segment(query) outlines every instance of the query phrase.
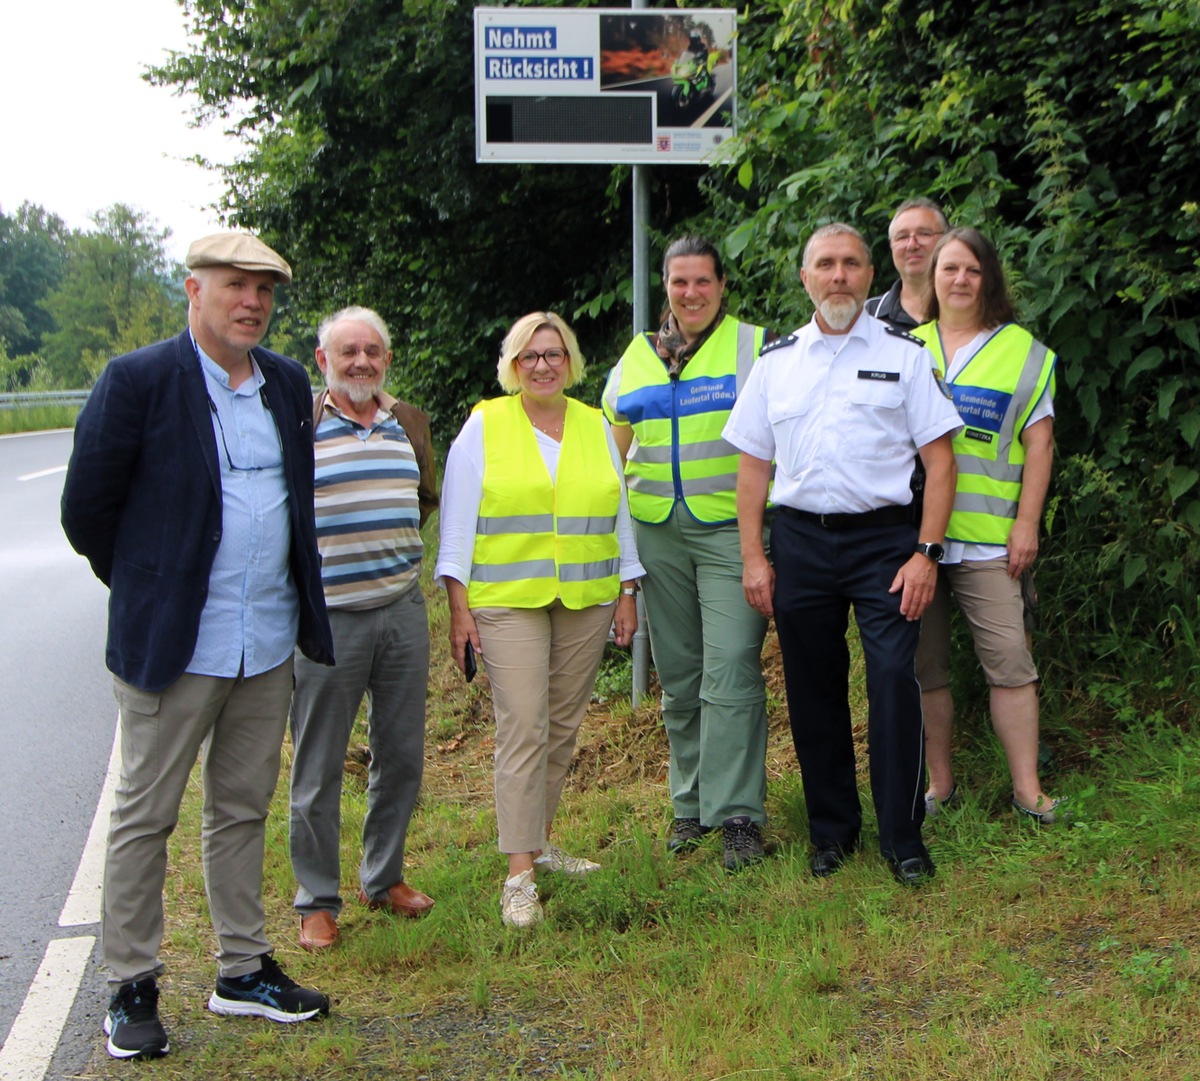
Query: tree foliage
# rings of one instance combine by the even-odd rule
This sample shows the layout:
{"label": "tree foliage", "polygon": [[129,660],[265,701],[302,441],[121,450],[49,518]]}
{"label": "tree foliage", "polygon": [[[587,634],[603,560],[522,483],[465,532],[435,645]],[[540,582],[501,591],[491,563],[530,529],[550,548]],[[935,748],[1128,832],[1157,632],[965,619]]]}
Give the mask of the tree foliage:
{"label": "tree foliage", "polygon": [[1048,515],[1051,536],[1041,577],[1043,600],[1061,621],[1054,633],[1066,656],[1087,655],[1086,669],[1126,653],[1117,643],[1181,646],[1170,655],[1196,678],[1187,644],[1198,616],[1200,375],[1197,365],[1200,237],[1194,182],[1200,147],[1189,107],[1200,94],[1200,13],[1190,0],[1067,0],[1053,5],[985,0],[969,7],[942,0],[764,0],[745,22],[741,39],[745,124],[728,165],[709,176],[710,218],[740,270],[745,298],[765,320],[796,326],[810,311],[796,277],[800,248],[814,226],[836,218],[856,223],[873,241],[879,286],[892,278],[885,231],[892,209],[904,197],[927,194],[943,203],[953,223],[980,227],[998,243],[1028,326],[1059,353],[1057,426],[1061,469]]}
{"label": "tree foliage", "polygon": [[35,353],[43,335],[53,328],[52,320],[41,306],[41,301],[60,283],[64,269],[69,232],[60,218],[31,203],[23,203],[11,217],[0,211],[0,339],[14,366],[20,356]]}
{"label": "tree foliage", "polygon": [[86,388],[111,357],[177,332],[185,316],[181,269],[170,265],[164,245],[170,231],[159,229],[144,213],[118,203],[94,216],[92,231],[69,230],[58,216],[27,202],[11,218],[0,212],[0,390]]}
{"label": "tree foliage", "polygon": [[[454,432],[467,405],[496,392],[494,365],[500,340],[512,320],[528,311],[550,308],[574,319],[586,352],[600,351],[602,375],[618,339],[628,336],[628,318],[630,221],[621,186],[604,166],[541,166],[475,163],[472,6],[462,0],[254,0],[236,5],[217,0],[190,0],[185,6],[196,45],[152,73],[156,81],[195,90],[204,116],[235,126],[252,142],[252,151],[228,170],[227,210],[232,221],[262,233],[285,253],[297,269],[291,317],[310,329],[333,308],[360,302],[379,309],[394,331],[399,387],[433,413],[441,431]],[[690,202],[675,200],[668,212],[680,217],[699,206],[693,182]]]}
{"label": "tree foliage", "polygon": [[[1057,351],[1060,478],[1047,513],[1050,538],[1040,583],[1065,655],[1076,646],[1097,671],[1122,638],[1187,659],[1180,646],[1199,627],[1198,576],[1200,393],[1200,229],[1194,180],[1200,165],[1200,135],[1191,118],[1200,95],[1200,20],[1194,0],[1062,0],[1054,4],[1000,0],[758,0],[742,13],[739,48],[741,134],[720,167],[656,171],[653,215],[656,240],[690,227],[718,235],[729,258],[732,309],[782,330],[804,322],[810,309],[796,273],[802,244],[815,225],[848,219],[872,238],[880,289],[892,276],[885,229],[893,207],[904,197],[927,194],[943,202],[955,223],[979,226],[997,242],[1029,328]],[[343,302],[372,303],[394,324],[402,388],[431,409],[447,439],[465,405],[494,390],[492,366],[497,339],[513,316],[536,307],[555,307],[579,319],[582,339],[606,361],[626,334],[629,230],[622,168],[474,164],[470,7],[460,0],[242,0],[183,0],[197,44],[153,73],[156,81],[197,91],[205,114],[241,127],[253,148],[229,173],[228,210],[234,221],[262,232],[298,264],[293,316],[301,327]]]}
{"label": "tree foliage", "polygon": [[118,203],[94,216],[95,231],[75,234],[69,241],[62,280],[41,304],[56,326],[41,338],[41,359],[62,386],[88,387],[111,357],[177,333],[186,318],[181,272],[170,264],[163,247],[170,231],[158,229],[144,213]]}

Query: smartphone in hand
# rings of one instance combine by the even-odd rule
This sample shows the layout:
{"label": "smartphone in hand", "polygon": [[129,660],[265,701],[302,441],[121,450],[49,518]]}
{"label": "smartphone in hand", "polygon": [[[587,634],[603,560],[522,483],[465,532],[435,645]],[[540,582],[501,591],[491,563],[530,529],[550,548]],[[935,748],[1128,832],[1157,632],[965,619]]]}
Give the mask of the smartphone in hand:
{"label": "smartphone in hand", "polygon": [[469,638],[465,644],[464,653],[464,670],[466,681],[472,682],[477,672],[477,664],[475,650]]}

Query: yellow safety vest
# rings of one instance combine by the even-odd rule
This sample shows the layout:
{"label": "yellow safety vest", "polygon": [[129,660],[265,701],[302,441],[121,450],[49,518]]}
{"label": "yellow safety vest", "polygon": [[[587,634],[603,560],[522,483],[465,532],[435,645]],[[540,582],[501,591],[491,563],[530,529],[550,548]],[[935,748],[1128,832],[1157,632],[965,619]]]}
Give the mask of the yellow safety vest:
{"label": "yellow safety vest", "polygon": [[566,608],[579,609],[615,600],[619,591],[619,547],[615,523],[620,501],[620,477],[614,467],[600,411],[568,398],[561,449],[554,482],[550,477],[519,395],[483,401],[476,406],[483,418],[484,471],[468,597],[469,607],[537,608],[561,599]]}
{"label": "yellow safety vest", "polygon": [[[638,335],[620,360],[615,412],[630,420],[636,438],[628,454],[625,469],[630,512],[634,518],[647,523],[661,523],[669,517],[678,499],[698,522],[720,524],[736,520],[736,484],[739,453],[721,434],[734,404],[765,341],[766,330],[726,316],[694,357],[690,358],[677,379],[671,378],[647,335]],[[613,421],[607,393],[605,407]]]}
{"label": "yellow safety vest", "polygon": [[[947,530],[948,540],[1005,546],[1017,513],[1026,455],[1020,437],[1035,407],[1047,390],[1053,394],[1056,355],[1017,324],[1007,324],[999,328],[949,384],[964,427],[953,440],[958,472],[955,502]],[[936,323],[926,323],[911,332],[927,344],[943,377],[948,369]]]}

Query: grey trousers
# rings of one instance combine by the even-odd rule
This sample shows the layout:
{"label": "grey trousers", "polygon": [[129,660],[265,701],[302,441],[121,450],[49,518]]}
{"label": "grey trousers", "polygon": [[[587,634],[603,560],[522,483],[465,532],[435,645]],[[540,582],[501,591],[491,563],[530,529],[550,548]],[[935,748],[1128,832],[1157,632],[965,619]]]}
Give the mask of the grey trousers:
{"label": "grey trousers", "polygon": [[366,693],[371,757],[368,779],[368,806],[363,828],[363,855],[358,876],[363,890],[372,900],[382,897],[388,888],[403,880],[406,831],[418,797],[423,772],[426,699],[430,648],[425,600],[418,583],[386,606],[360,611],[329,609],[337,665],[332,668],[309,661],[297,652],[291,727],[294,752],[291,780],[290,851],[298,886],[294,906],[304,916],[321,910],[339,914],[341,796],[344,761],[357,711]]}
{"label": "grey trousers", "polygon": [[265,936],[262,889],[266,816],[275,787],[292,683],[292,660],[256,677],[233,679],[185,674],[160,694],[143,691],[114,677],[114,690],[120,709],[121,770],[111,817],[103,890],[102,947],[113,988],[163,972],[158,953],[163,933],[163,889],[167,865],[167,840],[177,824],[180,804],[198,753],[202,750],[202,861],[209,908],[219,947],[217,958],[221,976],[234,977],[257,971],[271,947]]}

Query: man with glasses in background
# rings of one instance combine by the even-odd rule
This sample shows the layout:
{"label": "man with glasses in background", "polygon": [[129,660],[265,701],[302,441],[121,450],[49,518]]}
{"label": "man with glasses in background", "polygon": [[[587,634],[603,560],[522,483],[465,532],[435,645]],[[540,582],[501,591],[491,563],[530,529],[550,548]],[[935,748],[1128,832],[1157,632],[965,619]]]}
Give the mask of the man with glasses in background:
{"label": "man with glasses in background", "polygon": [[940,207],[930,199],[919,197],[904,201],[896,210],[889,228],[889,241],[893,262],[900,277],[887,293],[868,299],[865,311],[899,329],[910,330],[924,322],[924,296],[934,247],[949,225]]}
{"label": "man with glasses in background", "polygon": [[104,1023],[109,1054],[119,1058],[162,1057],[170,1047],[157,1010],[167,846],[193,766],[201,750],[204,797],[201,837],[207,899],[218,944],[218,979],[207,1006],[215,1013],[296,1022],[328,1013],[328,997],[294,983],[275,961],[265,933],[262,891],[266,816],[276,783],[292,688],[295,646],[319,664],[333,664],[333,648],[322,589],[313,510],[312,396],[306,371],[295,361],[258,347],[268,328],[276,285],[292,281],[290,267],[276,252],[251,235],[229,232],[198,239],[187,252],[188,327],[177,337],[110,360],[79,416],[62,499],[62,524],[69,541],[110,589],[107,658],[120,711],[120,771],[110,825],[103,888],[102,943],[112,996]]}

